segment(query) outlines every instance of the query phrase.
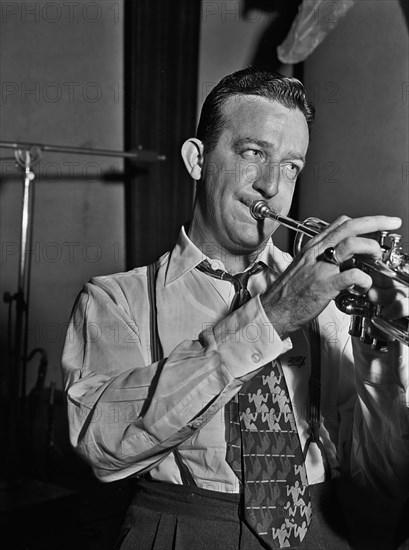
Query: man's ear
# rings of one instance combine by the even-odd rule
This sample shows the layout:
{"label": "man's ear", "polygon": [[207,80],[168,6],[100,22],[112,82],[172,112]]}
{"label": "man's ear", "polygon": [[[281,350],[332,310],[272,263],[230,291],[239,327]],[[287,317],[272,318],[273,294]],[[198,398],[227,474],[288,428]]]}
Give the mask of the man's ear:
{"label": "man's ear", "polygon": [[199,139],[195,138],[190,138],[184,142],[181,149],[181,153],[184,163],[189,174],[196,181],[200,180],[202,172],[203,160],[203,154],[204,148],[203,143]]}

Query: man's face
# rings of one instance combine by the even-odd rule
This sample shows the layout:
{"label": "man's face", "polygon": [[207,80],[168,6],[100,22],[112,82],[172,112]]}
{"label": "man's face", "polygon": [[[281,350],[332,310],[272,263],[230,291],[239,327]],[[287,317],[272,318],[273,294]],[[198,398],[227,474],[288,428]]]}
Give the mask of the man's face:
{"label": "man's face", "polygon": [[300,110],[287,108],[277,102],[250,95],[230,97],[223,107],[225,122],[216,147],[209,154],[205,153],[201,180],[199,181],[198,210],[195,214],[195,219],[210,246],[217,246],[234,254],[248,254],[260,248],[277,227],[277,223],[271,220],[257,222],[250,214],[249,206],[255,201],[262,199],[276,212],[286,215],[289,210],[297,177],[304,166],[309,139],[307,123],[305,117]]}

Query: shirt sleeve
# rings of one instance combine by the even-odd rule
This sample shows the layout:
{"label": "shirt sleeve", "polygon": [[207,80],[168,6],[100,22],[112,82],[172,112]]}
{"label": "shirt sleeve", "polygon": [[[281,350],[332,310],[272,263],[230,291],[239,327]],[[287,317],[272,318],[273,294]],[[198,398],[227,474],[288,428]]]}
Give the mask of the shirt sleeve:
{"label": "shirt sleeve", "polygon": [[[197,340],[180,342],[165,360],[147,365],[143,358],[149,337],[134,320],[122,292],[113,279],[95,279],[86,285],[76,301],[67,333],[62,362],[65,389],[67,395],[70,437],[72,445],[91,465],[95,473],[101,480],[109,481],[149,470],[163,460],[172,449],[191,436],[231,399],[247,377],[288,349],[290,344],[281,340],[267,319],[258,296],[211,328],[199,334]],[[141,300],[141,307],[147,307],[146,294]]]}
{"label": "shirt sleeve", "polygon": [[408,395],[408,348],[396,342],[390,342],[388,353],[380,353],[371,349],[371,347],[362,343],[356,338],[352,338],[352,346],[346,346],[340,368],[344,370],[343,377],[349,372],[348,363],[354,363],[354,375],[352,379],[356,391],[342,404],[341,417],[339,455],[341,467],[348,470],[348,474],[357,485],[371,489],[387,498],[404,499],[409,493],[409,424]]}

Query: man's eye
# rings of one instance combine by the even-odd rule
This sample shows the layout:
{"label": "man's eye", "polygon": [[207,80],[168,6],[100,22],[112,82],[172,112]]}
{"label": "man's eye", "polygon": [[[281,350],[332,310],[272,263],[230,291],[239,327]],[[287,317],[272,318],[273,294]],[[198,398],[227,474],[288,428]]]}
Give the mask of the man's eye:
{"label": "man's eye", "polygon": [[257,160],[263,158],[263,153],[261,150],[255,149],[246,149],[242,154],[243,157],[247,159]]}
{"label": "man's eye", "polygon": [[288,163],[290,164],[284,164],[283,169],[285,176],[288,180],[294,181],[298,176],[300,172],[300,170],[299,166],[293,163]]}

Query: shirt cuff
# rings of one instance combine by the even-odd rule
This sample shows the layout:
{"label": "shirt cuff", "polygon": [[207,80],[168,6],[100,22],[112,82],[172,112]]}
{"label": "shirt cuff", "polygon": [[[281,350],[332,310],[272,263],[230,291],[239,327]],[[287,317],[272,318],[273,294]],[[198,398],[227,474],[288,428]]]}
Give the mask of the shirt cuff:
{"label": "shirt cuff", "polygon": [[275,359],[292,348],[291,339],[282,340],[270,322],[262,306],[259,294],[213,327],[213,333],[217,348],[227,368],[235,378],[241,378]]}

